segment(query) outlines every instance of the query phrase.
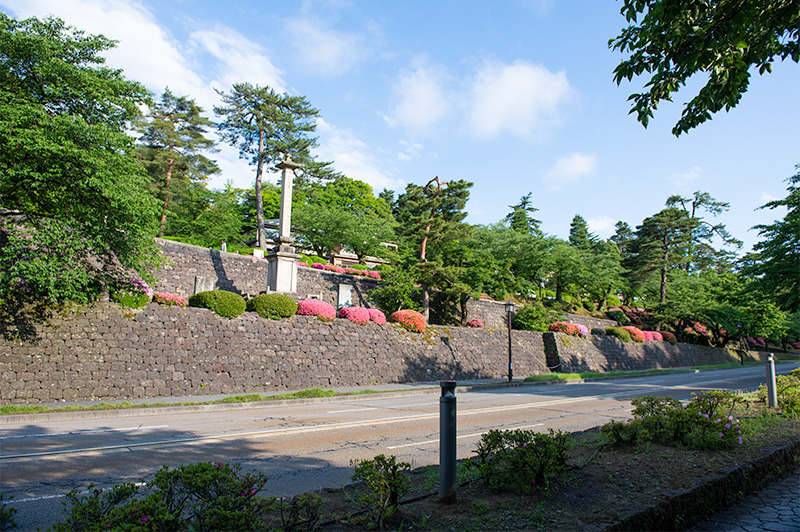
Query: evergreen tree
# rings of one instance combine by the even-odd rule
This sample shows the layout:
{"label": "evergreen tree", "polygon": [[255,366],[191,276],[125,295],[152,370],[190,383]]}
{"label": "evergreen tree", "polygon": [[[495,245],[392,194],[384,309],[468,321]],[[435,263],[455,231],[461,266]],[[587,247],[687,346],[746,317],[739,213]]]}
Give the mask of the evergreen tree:
{"label": "evergreen tree", "polygon": [[531,215],[539,210],[532,206],[531,197],[533,192],[530,192],[520,199],[520,203],[509,207],[513,210],[506,216],[505,220],[509,225],[510,228],[520,233],[531,234],[539,236],[542,234],[540,229],[541,221],[533,218]]}
{"label": "evergreen tree", "polygon": [[205,181],[209,175],[220,172],[217,164],[198,152],[214,148],[214,141],[205,137],[206,129],[212,125],[211,121],[200,115],[204,111],[193,100],[185,96],[176,97],[167,87],[160,101],[154,105],[150,115],[150,121],[142,129],[143,135],[139,140],[140,147],[137,151],[140,159],[147,168],[155,182],[161,182],[158,186],[162,207],[159,236],[164,236],[167,219],[167,213],[172,194],[170,186],[176,176],[184,181]]}
{"label": "evergreen tree", "polygon": [[575,215],[570,226],[569,241],[569,245],[581,249],[588,249],[597,242],[597,236],[589,232],[587,223],[583,217],[579,215]]}

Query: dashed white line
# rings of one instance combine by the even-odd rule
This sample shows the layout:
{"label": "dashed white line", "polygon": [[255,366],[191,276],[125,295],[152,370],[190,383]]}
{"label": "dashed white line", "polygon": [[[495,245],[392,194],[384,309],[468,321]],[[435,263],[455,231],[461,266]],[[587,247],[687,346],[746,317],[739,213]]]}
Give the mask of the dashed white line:
{"label": "dashed white line", "polygon": [[155,426],[140,426],[134,427],[112,428],[89,430],[72,431],[49,433],[25,434],[16,435],[0,436],[0,440],[11,439],[30,438],[64,436],[78,436],[101,433],[130,431],[139,430],[144,430],[164,428],[168,428],[170,425],[159,425]]}

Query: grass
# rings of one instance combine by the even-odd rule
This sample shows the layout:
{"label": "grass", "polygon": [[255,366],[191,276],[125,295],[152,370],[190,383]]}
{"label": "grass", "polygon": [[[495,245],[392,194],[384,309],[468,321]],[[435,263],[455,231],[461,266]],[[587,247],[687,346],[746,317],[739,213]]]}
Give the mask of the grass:
{"label": "grass", "polygon": [[[598,373],[600,372],[564,373],[554,373],[530,376],[524,379],[527,382],[538,382],[585,379],[611,377],[659,374],[706,369],[717,369],[738,367],[742,364],[736,363],[726,363],[724,364],[697,366],[685,369],[659,369],[635,371],[617,371]],[[761,362],[746,363],[746,365],[761,365]]]}

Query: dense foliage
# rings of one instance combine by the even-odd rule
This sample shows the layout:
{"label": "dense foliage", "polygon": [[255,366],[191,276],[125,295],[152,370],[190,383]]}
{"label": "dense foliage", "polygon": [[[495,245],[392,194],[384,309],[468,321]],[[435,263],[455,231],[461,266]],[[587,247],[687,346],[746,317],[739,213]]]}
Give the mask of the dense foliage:
{"label": "dense foliage", "polygon": [[222,290],[212,290],[198,293],[190,297],[188,302],[189,306],[209,309],[221,317],[234,318],[239,316],[246,311],[246,304],[244,298],[240,295],[233,292]]}
{"label": "dense foliage", "polygon": [[262,294],[250,299],[246,303],[246,309],[249,311],[255,311],[262,317],[268,319],[279,319],[291,317],[297,313],[298,307],[297,303],[291,298],[282,294],[273,293],[269,294]]}

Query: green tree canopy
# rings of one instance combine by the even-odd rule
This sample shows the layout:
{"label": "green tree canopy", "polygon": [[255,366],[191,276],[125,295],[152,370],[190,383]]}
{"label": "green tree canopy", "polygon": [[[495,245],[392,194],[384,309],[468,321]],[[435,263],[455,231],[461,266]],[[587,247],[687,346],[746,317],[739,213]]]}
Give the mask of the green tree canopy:
{"label": "green tree canopy", "polygon": [[110,283],[132,270],[144,277],[161,259],[154,242],[157,202],[147,191],[147,176],[133,155],[134,141],[126,132],[140,115],[138,107],[149,102],[149,93],[138,83],[125,79],[120,71],[105,67],[101,53],[115,44],[103,36],[87,35],[54,18],[17,21],[0,12],[0,273],[0,299],[85,300],[96,292],[91,288]]}
{"label": "green tree canopy", "polygon": [[707,75],[706,83],[686,105],[680,119],[671,132],[677,136],[710,119],[713,113],[735,107],[748,88],[753,67],[761,74],[772,72],[772,62],[789,58],[796,62],[800,61],[800,2],[795,0],[624,0],[621,11],[630,25],[608,43],[611,48],[629,56],[614,69],[614,80],[617,84],[641,75],[648,76],[644,92],[633,94],[628,99],[634,102],[631,111],[646,128],[661,100],[671,101],[673,96],[694,75],[700,73]]}

